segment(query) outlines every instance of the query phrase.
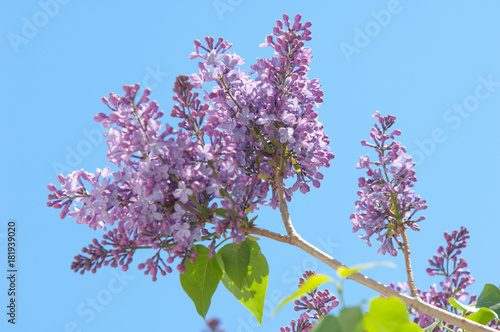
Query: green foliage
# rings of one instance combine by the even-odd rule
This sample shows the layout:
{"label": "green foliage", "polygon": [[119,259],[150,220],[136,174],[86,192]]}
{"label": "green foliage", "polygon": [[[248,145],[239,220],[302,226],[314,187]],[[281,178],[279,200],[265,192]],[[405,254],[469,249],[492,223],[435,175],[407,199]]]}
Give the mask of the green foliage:
{"label": "green foliage", "polygon": [[332,316],[327,316],[322,319],[319,323],[315,325],[311,332],[363,332],[363,323],[362,325],[363,317],[361,307],[353,307],[351,308],[346,308],[342,310],[338,317]]}
{"label": "green foliage", "polygon": [[[481,324],[485,325],[498,317],[500,310],[500,289],[492,284],[486,284],[481,294],[475,303],[468,305],[463,304],[452,298],[449,299],[449,303],[455,308],[462,310],[462,315],[471,320]],[[465,316],[466,312],[470,312],[471,313]]]}
{"label": "green foliage", "polygon": [[194,263],[192,263],[188,260],[186,260],[186,271],[184,274],[180,274],[180,281],[184,290],[195,304],[198,314],[204,318],[206,315],[210,306],[212,296],[217,288],[217,287],[222,276],[222,272],[216,260],[209,258],[209,252],[210,250],[202,245],[195,245],[194,248],[198,255]]}
{"label": "green foliage", "polygon": [[472,305],[466,305],[459,302],[456,299],[452,298],[451,298],[447,301],[450,303],[452,307],[462,310],[463,314],[464,313],[467,311],[472,312],[476,312],[480,309]]}
{"label": "green foliage", "polygon": [[489,308],[499,316],[500,316],[500,289],[496,286],[492,284],[486,284],[483,289],[475,304],[476,307],[480,307]]}
{"label": "green foliage", "polygon": [[465,316],[467,318],[478,323],[485,325],[492,321],[493,319],[498,318],[498,317],[495,312],[488,308],[483,307],[478,310],[478,311]]}
{"label": "green foliage", "polygon": [[425,332],[433,332],[436,327],[440,325],[439,324],[442,322],[438,319],[436,319],[433,323],[425,328],[424,329]]}
{"label": "green foliage", "polygon": [[227,214],[229,211],[230,210],[219,208],[215,210],[216,215],[222,218],[227,218]]}
{"label": "green foliage", "polygon": [[220,257],[224,263],[219,265],[224,267],[224,271],[227,275],[234,283],[237,287],[241,289],[245,276],[247,276],[248,267],[250,259],[250,249],[246,241],[244,241],[238,244],[232,243],[227,244],[223,247],[217,252],[217,256],[221,256]]}
{"label": "green foliage", "polygon": [[402,301],[396,298],[376,298],[371,301],[369,312],[364,315],[363,322],[363,326],[367,332],[421,332],[424,330],[417,325],[416,323],[410,322],[408,313],[406,307]]}
{"label": "green foliage", "polygon": [[351,268],[343,266],[339,267],[337,270],[337,274],[342,278],[346,278],[351,275],[360,271],[364,270],[378,266],[387,266],[392,268],[396,268],[395,264],[391,262],[379,262],[377,263],[370,263],[358,265]]}
{"label": "green foliage", "polygon": [[[228,274],[228,270],[239,270],[233,266],[235,261],[228,260],[226,265],[223,257],[226,250],[231,250],[236,249],[229,244],[219,250],[216,257],[219,264],[223,271],[222,281],[224,285],[256,318],[259,324],[262,322],[264,303],[267,287],[269,271],[267,260],[261,252],[258,243],[247,238],[247,239],[241,243],[249,249],[249,257],[245,275],[243,276],[240,288]],[[243,256],[245,254],[239,253],[235,254],[231,253],[226,255]],[[239,261],[240,269],[243,270],[242,261]],[[228,249],[222,250],[229,245]],[[240,248],[235,251],[239,252]]]}
{"label": "green foliage", "polygon": [[310,292],[317,288],[320,285],[326,282],[332,282],[333,280],[329,277],[325,275],[318,274],[314,274],[309,277],[305,281],[299,288],[299,289],[289,296],[282,301],[281,302],[274,311],[273,314],[280,310],[281,307],[287,303],[297,298],[301,297],[301,296]]}

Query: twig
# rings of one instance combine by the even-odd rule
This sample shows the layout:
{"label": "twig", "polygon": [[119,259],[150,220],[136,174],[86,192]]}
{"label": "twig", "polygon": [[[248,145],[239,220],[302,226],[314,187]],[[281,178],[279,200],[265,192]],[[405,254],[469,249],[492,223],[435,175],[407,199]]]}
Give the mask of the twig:
{"label": "twig", "polygon": [[291,240],[292,238],[286,235],[279,234],[265,229],[254,227],[250,227],[252,228],[245,228],[241,230],[247,234],[251,234],[263,236],[280,242],[291,244]]}
{"label": "twig", "polygon": [[405,229],[404,225],[400,225],[399,229],[403,239],[404,245],[403,252],[405,260],[406,269],[411,296],[416,298],[418,297],[418,293],[414,279],[411,265],[410,254],[410,250],[409,243]]}

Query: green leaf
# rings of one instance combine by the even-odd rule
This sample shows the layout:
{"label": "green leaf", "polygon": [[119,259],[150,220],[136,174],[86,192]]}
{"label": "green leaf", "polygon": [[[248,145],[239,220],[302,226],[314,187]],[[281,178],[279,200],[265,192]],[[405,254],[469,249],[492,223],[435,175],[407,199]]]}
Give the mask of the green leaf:
{"label": "green leaf", "polygon": [[313,274],[300,286],[298,290],[283,300],[281,302],[274,311],[273,315],[285,304],[299,297],[312,291],[316,288],[323,283],[328,282],[334,281],[329,277],[325,275],[319,274]]}
{"label": "green leaf", "polygon": [[227,218],[227,216],[228,210],[226,209],[219,208],[215,210],[216,215],[222,218]]}
{"label": "green leaf", "polygon": [[300,174],[301,170],[300,168],[297,164],[294,158],[292,157],[290,157],[291,163],[292,161],[292,165],[298,174],[299,172]]}
{"label": "green leaf", "polygon": [[271,180],[272,178],[271,176],[264,174],[258,174],[258,178],[264,180]]}
{"label": "green leaf", "polygon": [[[222,278],[223,285],[255,316],[260,325],[262,321],[264,307],[264,303],[267,287],[269,270],[266,258],[264,256],[261,252],[258,243],[247,238],[244,242],[250,248],[250,256],[248,266],[247,274],[244,278],[240,289],[225,272]],[[223,270],[225,270],[224,262],[221,255],[216,255],[217,259]]]}
{"label": "green leaf", "polygon": [[406,307],[402,301],[396,298],[376,298],[370,302],[370,308],[368,313],[366,313],[363,319],[363,325],[367,332],[421,332],[424,330],[416,324],[410,321]]}
{"label": "green leaf", "polygon": [[479,296],[475,305],[477,307],[483,307],[488,308],[495,312],[500,317],[500,289],[496,286],[492,284],[486,284],[483,289],[483,290]]}
{"label": "green leaf", "polygon": [[470,305],[466,305],[459,302],[455,299],[453,298],[449,298],[448,302],[455,308],[459,309],[463,311],[464,314],[466,311],[475,312],[479,311],[479,308]]}
{"label": "green leaf", "polygon": [[186,271],[184,274],[180,274],[180,281],[184,290],[195,304],[198,314],[204,318],[206,315],[210,306],[212,296],[217,288],[217,287],[222,276],[222,271],[219,266],[216,259],[210,259],[209,254],[210,250],[202,245],[194,245],[195,249],[198,255],[194,263],[192,263],[188,260],[186,260]]}
{"label": "green leaf", "polygon": [[204,218],[209,218],[209,216],[207,212],[199,203],[194,196],[195,195],[192,195],[188,197],[190,198],[190,199],[200,212]]}
{"label": "green leaf", "polygon": [[327,316],[322,319],[319,323],[315,325],[311,332],[363,332],[362,323],[363,315],[362,317],[361,307],[344,308],[338,317],[331,316]]}
{"label": "green leaf", "polygon": [[[258,215],[255,216],[251,219],[250,219],[248,223],[250,224],[257,219]],[[252,236],[248,234],[247,233],[247,238]]]}
{"label": "green leaf", "polygon": [[327,316],[326,316],[312,328],[311,332],[338,332],[342,331],[339,324],[339,320],[338,317],[334,317],[334,316],[329,315]]}
{"label": "green leaf", "polygon": [[280,147],[281,146],[279,142],[271,135],[270,137],[269,135],[269,138],[273,145],[276,145],[274,146]]}
{"label": "green leaf", "polygon": [[498,318],[497,314],[495,312],[488,308],[483,307],[478,310],[478,311],[466,316],[466,318],[467,318],[478,323],[485,325],[487,324],[491,321],[496,318]]}
{"label": "green leaf", "polygon": [[241,289],[244,279],[247,274],[250,257],[250,249],[245,240],[239,244],[231,243],[227,244],[217,252],[218,257],[220,255],[224,265],[224,271],[237,286],[237,287]]}
{"label": "green leaf", "polygon": [[425,332],[433,332],[436,327],[441,323],[441,320],[437,319],[433,322],[433,323],[425,328],[424,329]]}
{"label": "green leaf", "polygon": [[362,323],[363,317],[361,307],[353,307],[351,308],[346,308],[342,310],[338,318],[339,319],[340,327],[342,332],[362,332]]}
{"label": "green leaf", "polygon": [[247,234],[246,238],[249,240],[253,241],[257,241],[261,239],[260,238],[253,236],[249,234]]}
{"label": "green leaf", "polygon": [[337,273],[341,278],[345,278],[349,276],[362,270],[363,270],[379,266],[387,266],[392,268],[396,268],[395,264],[391,262],[376,262],[372,263],[362,264],[351,268],[343,266],[342,266],[337,269]]}

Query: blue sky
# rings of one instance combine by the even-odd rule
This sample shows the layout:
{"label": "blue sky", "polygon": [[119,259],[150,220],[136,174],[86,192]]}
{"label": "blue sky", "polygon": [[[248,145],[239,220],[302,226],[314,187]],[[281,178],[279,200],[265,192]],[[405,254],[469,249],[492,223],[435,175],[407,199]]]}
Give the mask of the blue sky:
{"label": "blue sky", "polygon": [[[320,2],[227,0],[176,2],[157,1],[83,2],[66,0],[16,1],[0,3],[1,64],[0,87],[3,92],[4,127],[0,134],[5,145],[4,154],[0,241],[4,251],[8,219],[16,219],[18,248],[18,331],[131,331],[139,329],[154,331],[200,331],[205,324],[180,286],[177,272],[153,282],[133,267],[126,274],[108,267],[82,277],[69,269],[73,257],[99,233],[58,217],[58,211],[46,207],[47,185],[56,181],[57,169],[70,170],[82,168],[90,171],[107,166],[105,145],[93,116],[108,109],[99,100],[110,92],[121,92],[121,86],[138,82],[152,87],[152,96],[169,115],[172,104],[172,90],[175,76],[197,71],[196,61],[189,61],[193,40],[210,36],[223,37],[234,44],[233,49],[250,64],[258,57],[271,56],[271,50],[258,48],[283,13],[303,15],[304,20],[312,21],[312,61],[310,76],[320,78],[325,95],[319,114],[336,155],[321,187],[305,195],[296,194],[290,209],[292,220],[301,236],[346,264],[393,260],[399,269],[375,268],[366,274],[384,283],[405,279],[403,259],[376,255],[377,246],[368,247],[351,230],[350,214],[354,211],[358,179],[364,171],[354,169],[359,157],[369,152],[358,143],[369,134],[375,110],[396,116],[402,142],[417,161],[417,194],[428,200],[427,219],[421,223],[422,232],[410,234],[417,286],[424,289],[436,280],[425,275],[426,262],[443,242],[443,232],[467,226],[472,236],[464,253],[476,282],[469,290],[478,294],[485,283],[497,283],[500,270],[494,252],[500,230],[500,221],[494,206],[499,207],[500,85],[499,1],[424,1],[405,0]],[[276,331],[296,316],[290,304],[273,317],[269,314],[281,298],[293,290],[305,268],[331,275],[335,272],[298,249],[264,239],[259,242],[270,266],[267,303],[262,327],[258,327],[244,307],[220,284],[207,317],[219,317],[227,331]],[[349,306],[376,295],[362,286],[348,281],[345,291]],[[258,225],[284,233],[278,212],[262,208]],[[2,278],[0,289],[2,308],[8,302],[6,279]],[[13,330],[2,311],[1,330]],[[5,270],[5,254],[1,260],[2,274]]]}

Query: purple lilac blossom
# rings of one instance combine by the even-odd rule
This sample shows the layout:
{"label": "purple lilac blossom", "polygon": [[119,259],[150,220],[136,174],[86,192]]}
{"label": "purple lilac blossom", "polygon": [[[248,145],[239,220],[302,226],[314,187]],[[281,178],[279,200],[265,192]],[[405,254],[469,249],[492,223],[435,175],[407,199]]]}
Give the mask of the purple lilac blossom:
{"label": "purple lilac blossom", "polygon": [[222,329],[220,325],[221,324],[220,320],[216,318],[209,319],[211,320],[206,321],[207,327],[210,329],[203,332],[224,332],[226,331]]}
{"label": "purple lilac blossom", "polygon": [[[266,36],[266,42],[260,46],[273,48],[275,56],[269,59],[257,59],[257,63],[251,66],[253,71],[247,75],[246,71],[239,68],[245,62],[235,53],[227,53],[217,61],[210,61],[202,50],[220,53],[226,52],[232,45],[219,39],[215,45],[213,38],[206,38],[207,46],[203,46],[200,41],[195,41],[195,50],[190,57],[205,60],[198,63],[200,72],[190,76],[198,89],[208,83],[215,83],[210,92],[206,93],[205,100],[212,102],[206,112],[208,116],[208,126],[226,128],[230,134],[237,134],[234,140],[237,150],[245,152],[237,162],[247,165],[247,169],[255,169],[262,174],[272,177],[275,166],[272,162],[272,155],[285,155],[284,178],[296,177],[296,183],[314,182],[317,187],[322,176],[318,170],[322,167],[328,167],[334,156],[327,147],[329,140],[323,129],[323,125],[317,121],[318,114],[313,108],[322,103],[322,93],[318,79],[310,80],[306,77],[312,57],[310,48],[304,47],[304,41],[310,40],[310,22],[302,24],[300,15],[295,16],[294,21],[290,23],[289,16],[284,14],[284,21],[278,20],[272,35]],[[287,200],[298,189],[305,186],[293,186],[286,192]],[[273,208],[277,207],[276,193],[273,189],[271,204]],[[258,75],[254,79],[250,78],[251,73]],[[295,159],[295,167],[292,166],[291,158]],[[234,120],[228,125],[228,119]]]}
{"label": "purple lilac blossom", "polygon": [[[454,230],[451,234],[446,232],[444,234],[447,244],[445,249],[442,245],[438,249],[438,254],[429,259],[430,267],[425,270],[431,276],[439,276],[444,279],[438,285],[434,284],[430,286],[429,290],[425,291],[418,290],[419,295],[423,301],[445,310],[452,310],[449,300],[452,297],[462,303],[472,303],[477,300],[477,295],[471,295],[465,289],[474,283],[474,279],[470,274],[470,270],[465,269],[468,265],[466,259],[459,257],[464,249],[468,245],[466,240],[470,238],[469,232],[465,227],[461,227],[460,231]],[[423,328],[427,327],[434,322],[435,318],[419,312],[412,308],[408,308],[413,316],[414,315],[414,322]],[[393,282],[388,286],[400,292],[406,293],[409,288],[406,282],[401,283],[399,281],[396,287]],[[433,332],[443,332],[448,331],[441,327],[436,327]],[[442,324],[453,330],[453,325],[442,322]],[[494,321],[489,324],[490,327],[495,327],[496,322]],[[499,331],[500,327],[496,327]]]}
{"label": "purple lilac blossom", "polygon": [[155,250],[155,254],[137,267],[156,280],[158,272],[163,275],[172,271],[170,264],[177,260],[177,269],[183,274],[186,260],[194,261],[196,254],[192,249],[194,242],[207,241],[213,258],[216,242],[228,237],[238,243],[246,238],[244,229],[255,224],[246,216],[263,205],[278,207],[273,175],[279,170],[285,178],[296,178],[295,184],[285,189],[287,201],[291,200],[292,193],[299,189],[303,194],[310,190],[309,181],[317,188],[323,176],[318,169],[329,166],[334,156],[327,147],[329,140],[314,108],[323,102],[318,79],[308,80],[307,75],[312,56],[309,48],[304,47],[304,42],[310,40],[310,22],[302,24],[300,14],[291,22],[286,14],[283,21],[278,20],[272,34],[266,37],[266,46],[273,48],[275,56],[269,59],[257,59],[250,75],[240,67],[246,62],[236,54],[228,52],[232,45],[220,38],[215,42],[212,37],[205,37],[205,45],[196,39],[191,59],[200,58],[199,72],[189,76],[177,76],[174,88],[174,106],[170,115],[179,120],[176,128],[162,121],[164,114],[157,103],[149,99],[150,89],[146,89],[139,95],[140,84],[124,86],[125,95],[112,93],[101,101],[111,110],[110,114],[100,113],[93,118],[106,128],[107,158],[112,165],[93,174],[82,170],[58,178],[60,188],[50,183],[47,205],[61,210],[60,217],[74,217],[77,223],[86,224],[93,229],[109,229],[101,241],[95,240],[76,257],[71,268],[76,272],[94,271],[103,265],[119,266],[127,270],[137,249],[148,248]]}
{"label": "purple lilac blossom", "polygon": [[[298,320],[292,320],[289,326],[281,327],[280,332],[309,332],[315,324],[328,314],[331,310],[339,305],[339,302],[333,294],[332,296],[328,289],[322,290],[315,289],[295,302],[296,306],[294,308],[295,311],[304,311],[300,316]],[[307,278],[316,273],[313,271],[306,271],[300,279],[298,287],[300,288]]]}
{"label": "purple lilac blossom", "polygon": [[390,115],[383,117],[377,111],[373,116],[380,124],[375,124],[371,131],[370,138],[374,141],[371,144],[362,139],[361,144],[375,149],[378,155],[378,161],[371,161],[369,155],[361,158],[356,168],[366,168],[367,178],[363,177],[359,178],[358,185],[361,189],[357,193],[360,199],[355,202],[357,213],[353,213],[350,218],[353,224],[353,233],[363,229],[367,235],[358,235],[371,246],[370,237],[374,234],[378,235],[377,240],[382,244],[378,251],[383,254],[387,252],[394,256],[398,255],[392,239],[401,247],[402,243],[398,238],[400,227],[409,228],[416,231],[420,230],[416,223],[425,220],[424,216],[414,219],[416,213],[427,208],[426,201],[417,196],[411,189],[416,181],[415,172],[412,168],[415,164],[406,152],[406,148],[394,140],[395,136],[401,135],[401,131],[397,129],[389,132],[389,128],[395,123],[395,117]]}

